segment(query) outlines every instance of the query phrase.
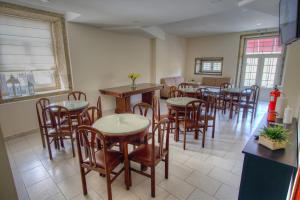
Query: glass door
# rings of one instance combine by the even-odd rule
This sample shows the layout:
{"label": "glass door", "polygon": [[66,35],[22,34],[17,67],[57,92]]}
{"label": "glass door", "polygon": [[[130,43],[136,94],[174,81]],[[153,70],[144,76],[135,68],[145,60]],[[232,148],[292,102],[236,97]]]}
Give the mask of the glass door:
{"label": "glass door", "polygon": [[257,85],[261,88],[260,93],[260,100],[268,100],[268,95],[270,91],[275,85],[279,85],[281,81],[280,78],[282,71],[282,48],[279,43],[279,39],[277,35],[272,37],[253,38],[245,39],[245,46],[242,66],[240,86],[248,87],[253,85]]}

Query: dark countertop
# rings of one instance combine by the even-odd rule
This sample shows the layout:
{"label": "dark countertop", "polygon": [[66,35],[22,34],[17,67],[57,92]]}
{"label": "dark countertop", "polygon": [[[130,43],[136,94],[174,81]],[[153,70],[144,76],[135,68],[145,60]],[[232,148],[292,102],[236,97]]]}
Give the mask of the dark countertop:
{"label": "dark countertop", "polygon": [[258,135],[262,128],[267,124],[265,120],[261,123],[255,131],[254,134],[249,140],[244,148],[242,152],[246,154],[251,154],[251,155],[272,161],[285,165],[289,167],[297,168],[298,166],[298,142],[297,138],[298,132],[297,134],[298,129],[297,125],[297,121],[298,120],[294,119],[292,124],[285,128],[290,129],[289,143],[285,149],[282,149],[273,151],[259,144],[258,145],[258,140],[255,140],[255,135]]}

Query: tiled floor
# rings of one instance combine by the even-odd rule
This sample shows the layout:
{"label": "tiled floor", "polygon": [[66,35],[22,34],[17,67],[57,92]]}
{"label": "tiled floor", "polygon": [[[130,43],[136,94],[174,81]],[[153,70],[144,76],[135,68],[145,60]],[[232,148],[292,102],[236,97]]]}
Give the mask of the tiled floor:
{"label": "tiled floor", "polygon": [[[168,181],[164,179],[164,168],[163,163],[158,166],[156,172],[156,199],[176,200],[180,199],[197,200],[232,200],[237,199],[243,160],[242,150],[249,137],[255,129],[262,118],[266,109],[266,104],[262,103],[259,107],[257,115],[252,124],[250,122],[250,117],[237,123],[237,119],[229,120],[227,115],[218,112],[215,138],[211,140],[211,129],[208,130],[207,138],[205,148],[201,148],[201,140],[196,141],[190,136],[187,145],[187,150],[183,150],[181,142],[175,143],[172,135],[170,138],[171,143],[170,150],[170,173]],[[107,198],[106,191],[106,184],[105,179],[99,176],[99,174],[91,172],[88,176],[88,195],[83,197],[77,158],[72,158],[71,150],[68,144],[66,150],[54,151],[54,161],[49,161],[47,150],[42,148],[40,137],[38,133],[33,134],[11,139],[6,142],[13,172],[19,196],[21,200],[40,200],[87,199],[94,200]],[[123,174],[117,178],[112,187],[113,199],[119,200],[152,199],[150,195],[150,179],[132,172],[133,180],[133,185],[129,191],[125,190]],[[163,110],[167,109],[162,102]]]}

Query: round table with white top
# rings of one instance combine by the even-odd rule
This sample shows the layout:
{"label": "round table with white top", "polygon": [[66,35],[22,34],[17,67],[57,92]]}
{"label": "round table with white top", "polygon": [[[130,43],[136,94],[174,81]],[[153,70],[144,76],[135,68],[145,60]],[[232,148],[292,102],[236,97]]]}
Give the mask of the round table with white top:
{"label": "round table with white top", "polygon": [[148,129],[151,123],[149,119],[143,116],[136,114],[129,114],[123,113],[125,114],[116,114],[105,116],[99,119],[93,124],[93,128],[98,130],[105,136],[111,138],[115,142],[119,142],[122,149],[124,158],[125,176],[125,183],[128,190],[131,185],[131,182],[129,174],[129,170],[128,149],[128,143],[134,140],[143,138],[148,133]]}
{"label": "round table with white top", "polygon": [[178,141],[179,139],[179,122],[178,118],[179,116],[179,112],[185,112],[185,106],[189,103],[193,101],[198,100],[197,98],[187,97],[173,97],[175,98],[170,98],[166,100],[167,106],[169,111],[169,115],[171,115],[173,110],[175,113],[175,141]]}

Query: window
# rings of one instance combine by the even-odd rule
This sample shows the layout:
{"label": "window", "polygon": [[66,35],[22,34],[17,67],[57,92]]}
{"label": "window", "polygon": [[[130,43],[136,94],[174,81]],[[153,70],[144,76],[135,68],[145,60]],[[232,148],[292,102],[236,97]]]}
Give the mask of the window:
{"label": "window", "polygon": [[216,75],[222,75],[223,60],[224,59],[220,57],[218,58],[196,58],[195,61],[195,74],[199,74]]}
{"label": "window", "polygon": [[67,50],[64,46],[65,37],[63,33],[64,32],[63,17],[56,14],[47,13],[41,14],[42,10],[37,12],[33,9],[29,11],[23,7],[2,3],[0,5],[1,10],[0,19],[0,86],[1,92],[0,96],[2,101],[14,99],[18,99],[51,92],[63,91],[69,89],[69,84],[68,75],[59,72],[69,71],[67,61],[68,57],[65,51]]}

